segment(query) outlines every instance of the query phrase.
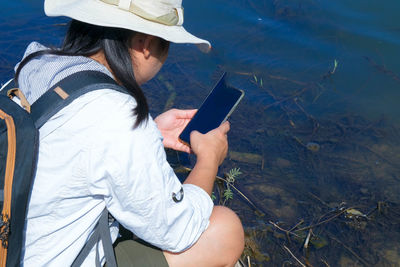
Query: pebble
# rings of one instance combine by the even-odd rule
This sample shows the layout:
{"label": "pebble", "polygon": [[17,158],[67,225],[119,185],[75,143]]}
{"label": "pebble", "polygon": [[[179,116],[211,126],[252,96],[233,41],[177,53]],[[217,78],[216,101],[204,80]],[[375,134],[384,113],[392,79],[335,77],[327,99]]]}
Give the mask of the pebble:
{"label": "pebble", "polygon": [[320,149],[320,145],[317,143],[313,142],[309,142],[306,144],[306,148],[311,151],[314,152],[318,152]]}

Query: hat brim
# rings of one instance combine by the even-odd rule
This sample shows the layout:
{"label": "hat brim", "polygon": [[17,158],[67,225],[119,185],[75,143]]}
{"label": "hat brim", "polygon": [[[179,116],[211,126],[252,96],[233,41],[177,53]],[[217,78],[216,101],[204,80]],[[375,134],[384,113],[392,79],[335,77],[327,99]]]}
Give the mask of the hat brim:
{"label": "hat brim", "polygon": [[151,35],[160,37],[168,41],[175,43],[187,43],[196,44],[201,51],[208,52],[211,48],[210,43],[206,40],[201,39],[191,34],[185,30],[183,26],[169,26],[147,20],[128,11],[123,10],[116,6],[108,4],[98,0],[45,0],[44,8],[46,16],[66,16],[87,23],[101,26],[122,28]]}

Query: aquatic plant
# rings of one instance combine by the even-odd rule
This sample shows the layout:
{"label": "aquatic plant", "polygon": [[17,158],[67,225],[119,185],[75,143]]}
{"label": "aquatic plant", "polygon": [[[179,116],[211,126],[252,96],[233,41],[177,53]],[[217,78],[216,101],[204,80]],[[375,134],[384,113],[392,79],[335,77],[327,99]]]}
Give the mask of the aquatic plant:
{"label": "aquatic plant", "polygon": [[240,168],[233,168],[225,175],[226,181],[226,189],[225,189],[223,194],[224,198],[223,205],[226,205],[226,202],[232,199],[233,199],[233,193],[231,189],[231,186],[233,186],[236,180],[242,173],[241,171],[240,173]]}

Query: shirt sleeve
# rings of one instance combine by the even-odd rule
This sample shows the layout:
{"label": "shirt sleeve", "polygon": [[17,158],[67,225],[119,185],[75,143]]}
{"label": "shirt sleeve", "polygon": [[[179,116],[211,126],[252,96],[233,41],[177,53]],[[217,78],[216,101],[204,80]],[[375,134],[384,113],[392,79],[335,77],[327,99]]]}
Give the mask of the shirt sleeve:
{"label": "shirt sleeve", "polygon": [[[89,190],[94,195],[104,196],[107,208],[116,219],[126,228],[142,239],[164,250],[175,252],[183,251],[194,244],[208,225],[213,206],[211,199],[205,191],[199,187],[189,184],[182,185],[168,163],[162,141],[162,137],[155,123],[151,117],[137,128],[133,128],[135,117],[132,112],[136,102],[131,98],[117,93],[115,99],[111,99],[107,114],[98,127],[99,132],[92,145],[89,168],[91,173],[89,184]],[[174,202],[173,196],[174,192],[176,197]],[[175,201],[182,197],[182,201]]]}

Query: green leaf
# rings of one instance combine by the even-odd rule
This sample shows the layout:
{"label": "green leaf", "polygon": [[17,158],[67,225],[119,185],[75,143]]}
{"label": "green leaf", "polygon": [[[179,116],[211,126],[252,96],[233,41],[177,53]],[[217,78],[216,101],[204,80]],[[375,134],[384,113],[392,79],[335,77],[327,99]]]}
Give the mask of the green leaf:
{"label": "green leaf", "polygon": [[225,200],[233,199],[233,193],[229,188],[224,191],[224,196]]}
{"label": "green leaf", "polygon": [[331,74],[334,74],[336,70],[338,65],[338,62],[335,58],[334,62],[334,66],[332,72],[331,70]]}
{"label": "green leaf", "polygon": [[241,174],[243,173],[240,172],[240,168],[233,168],[235,169],[231,169],[226,175],[227,183],[232,184],[234,183],[236,178]]}
{"label": "green leaf", "polygon": [[236,178],[241,174],[243,173],[241,171],[240,173],[240,168],[233,168],[235,169],[231,169],[228,174],[228,176],[232,178]]}

